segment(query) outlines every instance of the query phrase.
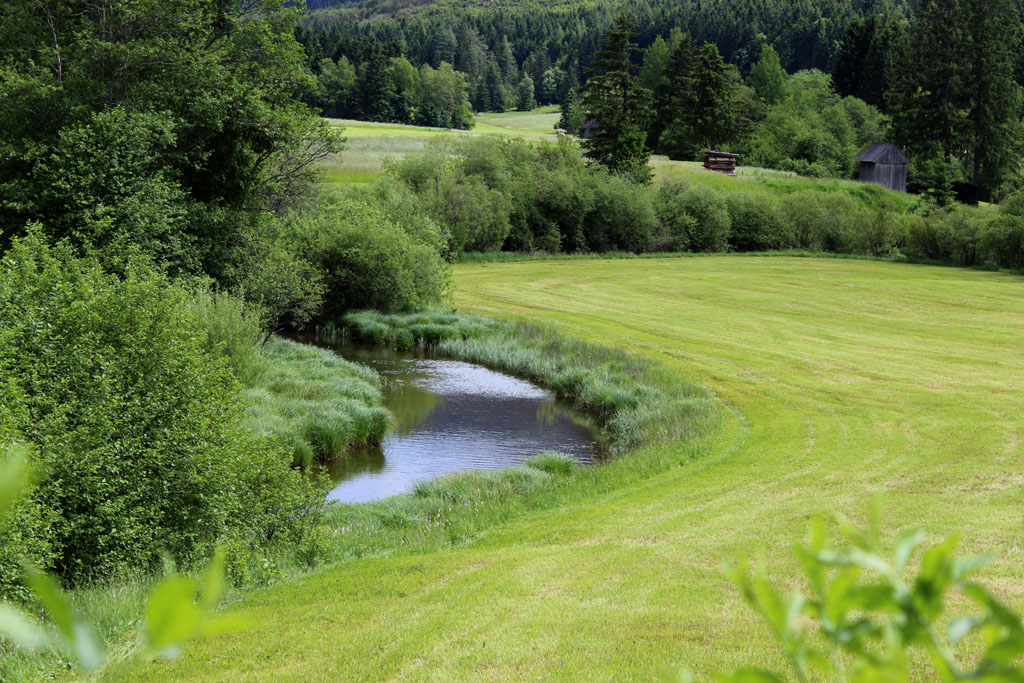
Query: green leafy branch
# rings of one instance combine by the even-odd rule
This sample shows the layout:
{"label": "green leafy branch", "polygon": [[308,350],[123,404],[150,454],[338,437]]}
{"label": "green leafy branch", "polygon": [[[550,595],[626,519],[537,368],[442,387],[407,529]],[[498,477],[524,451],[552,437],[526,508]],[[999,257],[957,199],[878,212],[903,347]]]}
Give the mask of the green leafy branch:
{"label": "green leafy branch", "polygon": [[[730,573],[747,601],[769,624],[797,680],[837,680],[854,682],[905,681],[921,675],[919,660],[910,658],[912,651],[923,652],[930,667],[923,677],[943,681],[1024,681],[1024,628],[1018,615],[970,577],[990,560],[992,556],[957,557],[955,537],[925,548],[925,535],[920,529],[900,532],[890,553],[880,548],[877,511],[865,532],[841,519],[839,525],[848,547],[834,549],[826,525],[821,519],[812,522],[809,542],[794,551],[806,578],[807,593],[797,588],[788,597],[771,585],[762,571],[752,572],[744,560]],[[784,680],[780,675],[762,670],[746,669],[717,679],[729,683],[775,682]],[[972,614],[950,617],[945,610],[952,594],[958,594],[971,606]],[[956,656],[956,648],[970,638],[978,657]]]}

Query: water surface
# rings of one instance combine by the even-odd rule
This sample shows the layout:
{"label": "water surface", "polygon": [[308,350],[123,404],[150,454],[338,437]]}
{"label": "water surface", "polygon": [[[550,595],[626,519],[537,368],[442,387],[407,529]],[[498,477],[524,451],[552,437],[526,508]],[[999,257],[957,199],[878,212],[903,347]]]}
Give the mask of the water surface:
{"label": "water surface", "polygon": [[335,485],[327,499],[353,503],[375,500],[411,491],[416,482],[463,470],[476,469],[494,470],[515,465],[538,453],[550,450],[565,453],[588,465],[605,453],[595,429],[566,402],[557,399],[551,392],[528,382],[469,363],[358,345],[339,345],[330,347],[347,359],[369,365],[383,377],[385,405],[395,416],[395,426],[378,448],[361,449],[344,461],[327,466]]}

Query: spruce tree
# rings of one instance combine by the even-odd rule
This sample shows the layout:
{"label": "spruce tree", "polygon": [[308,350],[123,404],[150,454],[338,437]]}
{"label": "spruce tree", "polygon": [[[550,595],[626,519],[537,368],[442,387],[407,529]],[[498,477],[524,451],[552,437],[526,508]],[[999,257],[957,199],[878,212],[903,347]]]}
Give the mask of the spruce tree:
{"label": "spruce tree", "polygon": [[972,60],[968,81],[970,135],[972,142],[968,166],[971,182],[987,189],[989,194],[994,191],[1019,162],[1022,153],[1021,118],[1021,89],[1014,79],[1015,60],[1020,47],[1021,31],[1020,14],[1011,0],[975,0],[968,4],[968,25],[974,48],[971,52]]}
{"label": "spruce tree", "polygon": [[674,44],[669,60],[662,78],[655,89],[655,111],[650,132],[650,145],[661,153],[662,147],[660,140],[662,135],[681,110],[691,106],[692,76],[696,60],[696,49],[688,32],[677,35],[673,33],[670,41]]}
{"label": "spruce tree", "polygon": [[935,174],[953,179],[960,168],[961,175],[982,187],[983,195],[989,195],[1014,168],[1019,160],[1022,143],[1020,127],[1021,95],[1014,74],[1021,29],[1020,14],[1011,0],[927,0],[917,12],[915,32],[893,100],[893,127],[897,141],[907,146],[919,168],[934,159],[943,165]]}
{"label": "spruce tree", "polygon": [[581,141],[587,157],[612,171],[641,183],[651,182],[651,172],[648,162],[651,153],[646,144],[646,127],[650,117],[651,93],[638,84],[634,76],[636,68],[631,59],[639,50],[631,41],[633,25],[625,15],[620,15],[611,28],[598,53],[586,83],[581,90],[581,99],[588,118],[597,124],[590,128],[591,136]]}

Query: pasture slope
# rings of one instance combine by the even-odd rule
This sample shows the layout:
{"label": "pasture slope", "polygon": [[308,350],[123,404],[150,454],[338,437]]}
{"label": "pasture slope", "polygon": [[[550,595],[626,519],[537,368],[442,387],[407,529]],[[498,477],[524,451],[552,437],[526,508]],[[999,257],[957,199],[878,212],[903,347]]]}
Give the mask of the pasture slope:
{"label": "pasture slope", "polygon": [[570,508],[532,514],[494,529],[468,547],[441,553],[358,560],[328,572],[256,593],[232,609],[253,621],[246,631],[196,643],[181,661],[135,668],[129,678],[209,680],[649,680],[660,671],[685,664],[702,675],[751,663],[782,667],[766,629],[747,609],[721,569],[740,552],[763,553],[766,569],[781,583],[799,575],[789,548],[802,537],[811,514],[841,512],[860,520],[873,493],[884,493],[887,532],[918,525],[935,537],[959,533],[966,551],[994,550],[999,556],[981,578],[1017,608],[1024,604],[1024,552],[1021,541],[1024,488],[1024,280],[1014,275],[879,262],[781,257],[714,256],[657,260],[550,261],[457,266],[457,307],[496,316],[546,322],[572,335],[623,347],[673,364],[709,385],[726,405],[726,417],[705,457],[626,489],[600,495]]}

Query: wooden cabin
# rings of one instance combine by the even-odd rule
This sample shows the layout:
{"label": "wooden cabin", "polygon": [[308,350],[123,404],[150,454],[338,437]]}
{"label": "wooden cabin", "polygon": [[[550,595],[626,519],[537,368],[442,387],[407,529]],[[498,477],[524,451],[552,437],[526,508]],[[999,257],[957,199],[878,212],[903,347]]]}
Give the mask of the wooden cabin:
{"label": "wooden cabin", "polygon": [[705,153],[704,166],[706,169],[726,174],[734,177],[739,155],[731,153],[711,150]]}
{"label": "wooden cabin", "polygon": [[854,159],[860,164],[860,181],[879,184],[896,191],[907,192],[907,171],[909,160],[899,148],[889,143],[873,143]]}

